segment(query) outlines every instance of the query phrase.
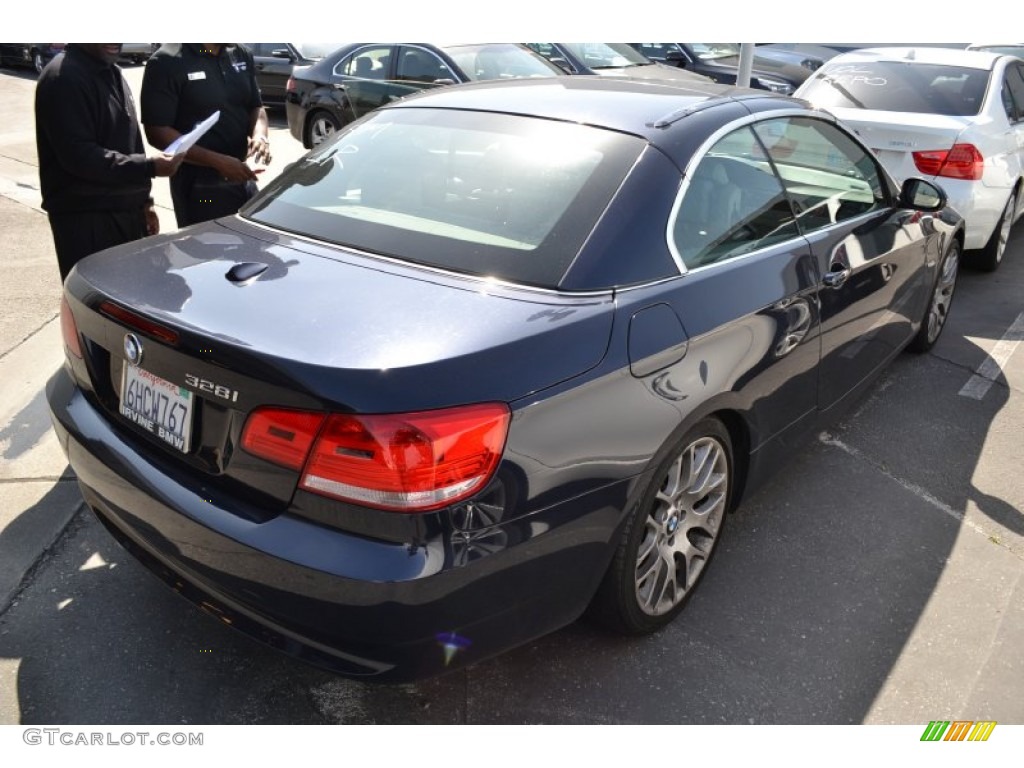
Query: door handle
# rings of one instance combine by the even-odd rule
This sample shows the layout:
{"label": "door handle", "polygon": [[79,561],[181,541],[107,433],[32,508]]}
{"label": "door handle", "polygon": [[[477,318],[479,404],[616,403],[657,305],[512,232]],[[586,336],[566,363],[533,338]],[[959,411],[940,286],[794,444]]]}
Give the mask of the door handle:
{"label": "door handle", "polygon": [[837,289],[843,286],[851,274],[850,268],[842,268],[829,272],[824,275],[822,280],[825,286],[829,288]]}

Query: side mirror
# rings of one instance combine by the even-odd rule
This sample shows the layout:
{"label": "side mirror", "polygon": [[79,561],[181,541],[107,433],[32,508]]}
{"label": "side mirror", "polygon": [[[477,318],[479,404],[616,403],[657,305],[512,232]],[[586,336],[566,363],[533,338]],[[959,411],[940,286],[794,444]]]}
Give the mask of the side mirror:
{"label": "side mirror", "polygon": [[900,191],[899,201],[902,206],[925,212],[935,212],[943,208],[947,203],[948,198],[944,190],[936,184],[920,178],[911,177],[905,180]]}
{"label": "side mirror", "polygon": [[454,79],[445,77],[447,78],[439,78],[432,81],[432,84],[440,86],[453,85],[457,83]]}
{"label": "side mirror", "polygon": [[273,49],[271,52],[271,56],[275,58],[280,58],[287,59],[294,62],[295,58],[292,53],[287,49],[283,48],[281,49]]}
{"label": "side mirror", "polygon": [[686,61],[681,51],[675,50],[666,52],[665,57],[665,62],[674,66],[681,68],[686,68]]}

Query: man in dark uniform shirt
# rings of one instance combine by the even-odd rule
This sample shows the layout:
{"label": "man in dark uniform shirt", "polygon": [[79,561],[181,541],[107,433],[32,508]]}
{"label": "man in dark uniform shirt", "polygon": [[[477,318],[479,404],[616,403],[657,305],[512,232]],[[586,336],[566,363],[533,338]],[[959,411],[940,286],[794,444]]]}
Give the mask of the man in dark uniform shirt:
{"label": "man in dark uniform shirt", "polygon": [[35,116],[42,205],[47,212],[53,234],[62,281],[81,258],[100,250],[159,232],[159,224],[150,194],[152,177],[173,175],[182,158],[146,157],[132,96],[116,63],[122,44],[71,44],[42,71],[35,93]]}
{"label": "man in dark uniform shirt", "polygon": [[262,105],[251,54],[240,45],[180,43],[163,45],[148,61],[142,85],[142,121],[150,144],[161,149],[219,110],[220,118],[186,155],[186,163],[172,181],[171,188],[178,225],[183,226],[233,214],[254,194],[257,171],[270,161],[267,114]]}

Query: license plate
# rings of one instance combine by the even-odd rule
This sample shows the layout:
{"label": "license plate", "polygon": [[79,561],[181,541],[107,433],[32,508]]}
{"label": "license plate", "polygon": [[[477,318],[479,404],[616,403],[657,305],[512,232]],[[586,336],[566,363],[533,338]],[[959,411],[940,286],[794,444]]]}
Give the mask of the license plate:
{"label": "license plate", "polygon": [[125,362],[121,382],[121,396],[119,409],[122,416],[184,453],[188,452],[190,445],[193,397],[193,392],[165,380],[133,364]]}

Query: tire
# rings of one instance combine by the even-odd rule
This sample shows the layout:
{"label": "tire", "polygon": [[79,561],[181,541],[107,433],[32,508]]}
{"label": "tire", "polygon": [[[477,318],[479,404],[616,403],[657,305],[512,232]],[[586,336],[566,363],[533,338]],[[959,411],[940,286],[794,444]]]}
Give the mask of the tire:
{"label": "tire", "polygon": [[310,115],[307,120],[306,136],[307,138],[306,142],[307,148],[314,148],[327,139],[341,127],[339,121],[329,112],[322,110],[317,110]]}
{"label": "tire", "polygon": [[993,272],[998,268],[1003,258],[1014,220],[1017,197],[1016,190],[1010,196],[989,241],[979,253],[975,263],[978,268],[984,271]]}
{"label": "tire", "polygon": [[960,243],[954,239],[947,250],[938,269],[932,293],[918,332],[909,346],[910,351],[922,353],[930,350],[938,339],[946,323],[955,291],[959,268],[961,252]]}
{"label": "tire", "polygon": [[649,634],[668,624],[682,610],[697,586],[715,550],[731,500],[735,477],[731,441],[723,424],[716,419],[704,419],[686,432],[658,465],[622,533],[616,553],[590,608],[590,616],[612,630],[630,635]]}

